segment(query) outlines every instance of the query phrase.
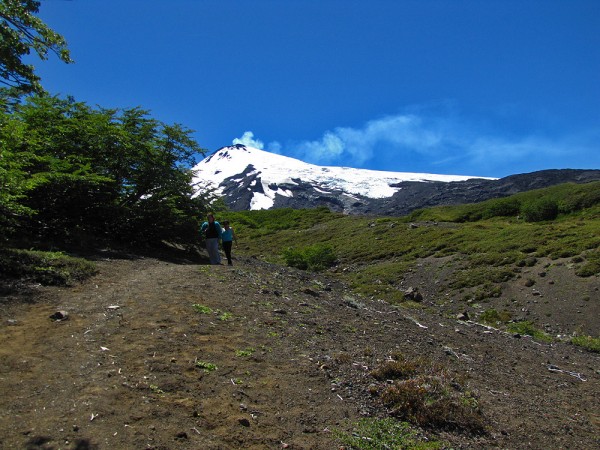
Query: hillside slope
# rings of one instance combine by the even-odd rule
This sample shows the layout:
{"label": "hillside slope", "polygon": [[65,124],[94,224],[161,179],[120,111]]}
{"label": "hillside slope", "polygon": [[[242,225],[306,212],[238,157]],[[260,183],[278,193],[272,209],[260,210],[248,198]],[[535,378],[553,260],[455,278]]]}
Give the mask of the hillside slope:
{"label": "hillside slope", "polygon": [[[333,449],[339,447],[338,432],[350,432],[361,417],[385,417],[389,412],[378,395],[390,382],[374,378],[372,371],[400,352],[411,362],[424,358],[446,369],[446,374],[483,413],[484,433],[453,432],[450,424],[425,428],[424,433],[452,448],[597,448],[600,425],[597,401],[600,396],[600,356],[565,343],[540,343],[424,309],[405,309],[357,296],[339,282],[326,277],[268,264],[251,257],[237,257],[232,268],[182,260],[129,257],[108,254],[98,257],[99,274],[85,283],[69,288],[32,287],[27,294],[20,292],[3,298],[0,319],[0,448],[171,449]],[[69,312],[69,320],[54,323],[48,317],[59,309]],[[413,276],[427,278],[427,271]]]}

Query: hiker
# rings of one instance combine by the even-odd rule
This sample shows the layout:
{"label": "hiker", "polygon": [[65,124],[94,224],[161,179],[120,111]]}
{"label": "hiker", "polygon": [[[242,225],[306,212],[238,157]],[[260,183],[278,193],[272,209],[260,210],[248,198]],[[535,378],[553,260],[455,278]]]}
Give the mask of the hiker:
{"label": "hiker", "polygon": [[228,264],[230,266],[234,264],[232,264],[231,251],[234,240],[237,245],[237,239],[235,234],[233,228],[231,228],[228,219],[223,222],[223,229],[221,237],[222,241],[222,245],[227,258]]}
{"label": "hiker", "polygon": [[221,264],[221,256],[219,252],[219,242],[222,232],[221,225],[215,219],[213,213],[207,213],[207,220],[201,226],[201,232],[205,238],[207,251],[209,255],[210,263],[213,265],[217,265]]}

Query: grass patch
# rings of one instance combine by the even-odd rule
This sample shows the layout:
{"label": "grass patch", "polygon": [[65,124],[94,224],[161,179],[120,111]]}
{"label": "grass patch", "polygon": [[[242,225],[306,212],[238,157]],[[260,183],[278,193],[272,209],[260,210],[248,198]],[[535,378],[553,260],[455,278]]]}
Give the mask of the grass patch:
{"label": "grass patch", "polygon": [[449,286],[455,289],[470,288],[478,286],[489,286],[493,283],[499,283],[508,281],[515,277],[516,273],[512,269],[504,267],[499,268],[486,266],[476,266],[472,268],[455,271]]}
{"label": "grass patch", "polygon": [[509,323],[507,327],[508,331],[518,334],[523,335],[529,336],[538,341],[545,342],[553,342],[553,337],[541,330],[535,327],[533,323],[529,321],[520,321],[518,322]]}
{"label": "grass patch", "polygon": [[413,427],[409,423],[401,422],[391,418],[378,419],[376,418],[364,418],[355,423],[351,433],[336,431],[335,436],[342,444],[347,446],[351,449],[360,450],[380,450],[384,449],[407,450],[416,450],[439,449],[444,448],[443,443],[436,441],[426,441],[424,437]]}
{"label": "grass patch", "polygon": [[250,357],[255,351],[255,349],[253,348],[248,348],[244,349],[236,350],[235,353],[236,357]]}
{"label": "grass patch", "polygon": [[96,274],[98,270],[94,263],[84,259],[70,256],[62,252],[50,252],[14,249],[1,249],[0,254],[0,274],[9,278],[20,279],[45,285],[69,285],[75,282],[82,281]]}
{"label": "grass patch", "polygon": [[589,336],[576,336],[571,338],[570,342],[574,345],[578,346],[595,353],[600,353],[600,338],[596,338]]}
{"label": "grass patch", "polygon": [[577,268],[575,272],[577,276],[584,277],[588,277],[600,274],[600,250],[596,249],[595,251],[591,251],[585,254],[584,258],[582,258],[584,262],[581,266]]}
{"label": "grass patch", "polygon": [[218,309],[214,310],[206,305],[198,304],[193,304],[192,306],[197,313],[209,315],[213,314],[217,315],[217,319],[221,321],[227,321],[233,318],[233,314],[229,312],[224,312]]}

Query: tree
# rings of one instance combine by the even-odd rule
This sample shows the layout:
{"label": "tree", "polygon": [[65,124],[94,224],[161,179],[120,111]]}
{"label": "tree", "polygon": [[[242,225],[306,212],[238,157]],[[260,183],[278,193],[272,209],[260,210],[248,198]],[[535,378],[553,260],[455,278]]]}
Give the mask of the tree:
{"label": "tree", "polygon": [[10,87],[16,87],[26,93],[33,92],[42,92],[40,78],[36,75],[34,65],[23,63],[23,57],[30,54],[33,49],[42,61],[47,59],[50,52],[55,53],[63,62],[72,63],[65,39],[59,34],[50,29],[41,19],[34,15],[39,12],[40,2],[32,0],[0,0],[0,83]]}
{"label": "tree", "polygon": [[2,95],[4,90],[0,89],[0,247],[2,246],[7,235],[13,232],[18,223],[20,218],[33,213],[30,209],[21,204],[24,197],[24,187],[27,176],[19,153],[14,151],[24,139],[25,129],[24,124],[14,118],[9,112],[10,108],[9,101]]}
{"label": "tree", "polygon": [[34,242],[78,242],[107,239],[132,243],[155,243],[165,240],[186,244],[197,238],[197,218],[206,212],[208,198],[206,192],[198,196],[192,182],[193,156],[205,153],[191,136],[192,131],[180,125],[168,125],[147,116],[148,112],[136,107],[124,110],[93,108],[72,98],[63,99],[47,95],[29,96],[26,101],[9,107],[5,101],[0,113],[0,210],[5,217],[12,217],[14,225],[0,221],[0,233],[8,234],[19,225],[19,236]]}

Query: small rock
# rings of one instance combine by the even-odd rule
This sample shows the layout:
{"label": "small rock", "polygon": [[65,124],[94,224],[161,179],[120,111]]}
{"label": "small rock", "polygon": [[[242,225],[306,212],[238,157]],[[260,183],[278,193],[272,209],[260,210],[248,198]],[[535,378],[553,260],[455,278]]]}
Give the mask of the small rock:
{"label": "small rock", "polygon": [[404,298],[408,300],[412,300],[418,302],[422,302],[423,298],[422,294],[418,291],[418,289],[413,287],[409,287],[408,289],[404,291]]}
{"label": "small rock", "polygon": [[314,297],[318,297],[321,295],[317,292],[312,290],[313,289],[307,288],[303,290],[304,293],[310,295]]}
{"label": "small rock", "polygon": [[182,432],[177,433],[176,438],[176,439],[181,440],[187,440],[188,438],[188,437],[187,433],[182,431]]}
{"label": "small rock", "polygon": [[68,312],[64,311],[58,311],[56,312],[50,316],[49,315],[50,319],[51,319],[55,321],[61,321],[68,320],[69,316]]}
{"label": "small rock", "polygon": [[250,427],[250,421],[246,418],[240,418],[239,420],[238,418],[238,423],[242,426],[246,427]]}
{"label": "small rock", "polygon": [[456,316],[457,320],[466,321],[467,321],[471,318],[470,317],[468,313],[469,312],[464,312],[460,313]]}

